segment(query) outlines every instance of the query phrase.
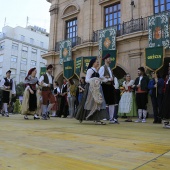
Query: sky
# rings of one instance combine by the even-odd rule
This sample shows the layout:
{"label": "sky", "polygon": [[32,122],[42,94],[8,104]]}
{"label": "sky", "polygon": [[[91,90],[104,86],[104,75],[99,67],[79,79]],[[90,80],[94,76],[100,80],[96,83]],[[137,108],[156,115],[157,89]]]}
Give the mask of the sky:
{"label": "sky", "polygon": [[[19,26],[24,27],[26,27],[27,19],[28,16],[28,25],[30,25],[34,26],[35,25],[46,29],[48,33],[49,32],[50,22],[50,16],[49,9],[51,4],[45,0],[0,0],[0,31],[1,33],[3,26],[4,28],[4,24],[13,27]],[[5,23],[5,19],[6,17],[6,21]]]}

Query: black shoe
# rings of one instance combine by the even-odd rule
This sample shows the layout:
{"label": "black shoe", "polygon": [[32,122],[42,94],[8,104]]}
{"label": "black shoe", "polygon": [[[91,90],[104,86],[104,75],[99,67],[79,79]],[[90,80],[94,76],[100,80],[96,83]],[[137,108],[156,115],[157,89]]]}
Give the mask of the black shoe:
{"label": "black shoe", "polygon": [[5,117],[9,117],[9,115],[7,111],[5,114]]}
{"label": "black shoe", "polygon": [[46,115],[42,115],[42,118],[43,120],[47,120]]}
{"label": "black shoe", "polygon": [[157,123],[157,120],[154,120],[153,122],[154,124]]}
{"label": "black shoe", "polygon": [[49,117],[50,113],[48,112],[46,112],[46,118],[49,119],[50,119],[50,115]]}
{"label": "black shoe", "polygon": [[125,122],[132,122],[132,120],[125,120]]}
{"label": "black shoe", "polygon": [[2,116],[4,116],[4,113],[2,113]]}

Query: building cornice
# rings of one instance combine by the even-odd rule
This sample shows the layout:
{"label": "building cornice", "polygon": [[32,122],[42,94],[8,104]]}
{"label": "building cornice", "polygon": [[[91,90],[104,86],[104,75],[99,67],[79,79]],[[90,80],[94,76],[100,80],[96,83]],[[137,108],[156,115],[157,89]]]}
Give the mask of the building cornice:
{"label": "building cornice", "polygon": [[47,2],[52,3],[52,0],[46,0]]}
{"label": "building cornice", "polygon": [[50,10],[49,8],[50,15],[58,14],[58,9],[59,11],[58,5],[54,4],[55,5],[51,5]]}
{"label": "building cornice", "polygon": [[40,49],[44,51],[48,51],[48,49],[43,48],[39,46],[38,46],[25,42],[15,39],[5,36],[5,37],[0,39],[0,41],[7,39],[11,40],[12,41],[13,41],[24,44],[24,45],[31,46],[34,48],[36,48]]}

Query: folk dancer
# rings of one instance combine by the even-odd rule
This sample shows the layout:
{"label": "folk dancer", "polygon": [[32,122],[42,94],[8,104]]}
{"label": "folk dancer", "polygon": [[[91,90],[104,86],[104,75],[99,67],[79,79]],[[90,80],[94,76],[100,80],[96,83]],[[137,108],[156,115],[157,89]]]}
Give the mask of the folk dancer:
{"label": "folk dancer", "polygon": [[9,115],[8,111],[7,106],[10,102],[12,94],[15,95],[16,95],[15,83],[14,83],[13,79],[10,78],[11,74],[11,70],[8,70],[6,73],[6,77],[1,80],[2,96],[3,109],[2,116],[6,115],[4,116],[9,117]]}
{"label": "folk dancer", "polygon": [[36,119],[40,119],[38,115],[37,114],[37,93],[36,86],[38,83],[38,78],[36,76],[37,71],[36,68],[33,68],[29,70],[24,83],[26,87],[24,93],[22,105],[22,108],[21,113],[26,116],[24,116],[24,119],[28,120],[28,115],[32,115],[34,116],[34,120]]}
{"label": "folk dancer", "polygon": [[90,62],[88,68],[87,67],[87,72],[85,80],[87,84],[86,85],[83,94],[82,100],[77,109],[76,119],[77,119],[81,122],[84,120],[92,120],[94,121],[96,125],[105,125],[106,123],[101,121],[102,119],[106,117],[107,112],[106,111],[106,106],[105,102],[101,85],[101,81],[99,77],[99,74],[97,70],[99,66],[99,60],[98,62],[97,58],[93,58]]}
{"label": "folk dancer", "polygon": [[[50,118],[49,113],[49,112],[55,103],[55,98],[53,94],[52,93],[53,87],[53,83],[54,77],[52,75],[52,71],[53,67],[51,64],[47,66],[47,70],[46,74],[42,75],[39,80],[39,84],[41,84],[42,88],[42,97],[43,101],[42,110],[42,119],[45,120],[49,119]],[[48,104],[48,108],[47,106]]]}
{"label": "folk dancer", "polygon": [[138,120],[134,121],[137,123],[140,122],[144,123],[146,122],[147,112],[148,95],[148,86],[149,80],[147,76],[145,75],[145,71],[143,67],[139,67],[141,68],[138,68],[138,76],[135,81],[134,85],[132,86],[134,89],[136,93],[136,102],[138,110]]}
{"label": "folk dancer", "polygon": [[130,74],[126,74],[126,79],[123,83],[123,85],[122,85],[124,89],[123,88],[123,93],[120,100],[119,105],[119,113],[123,114],[126,113],[128,119],[124,121],[127,122],[132,122],[132,118],[131,118],[133,115],[133,113],[131,113],[132,107],[134,103],[133,102],[133,94],[132,89],[133,91],[132,87],[134,83],[134,80],[131,80],[131,78]]}
{"label": "folk dancer", "polygon": [[113,78],[112,72],[109,66],[111,62],[110,56],[111,57],[109,53],[105,55],[102,60],[106,61],[105,62],[105,65],[101,66],[103,67],[100,67],[99,71],[100,77],[102,81],[102,88],[104,96],[104,97],[106,104],[109,108],[109,117],[110,123],[116,123],[116,120],[114,120],[115,103],[115,90],[113,82],[114,79]]}

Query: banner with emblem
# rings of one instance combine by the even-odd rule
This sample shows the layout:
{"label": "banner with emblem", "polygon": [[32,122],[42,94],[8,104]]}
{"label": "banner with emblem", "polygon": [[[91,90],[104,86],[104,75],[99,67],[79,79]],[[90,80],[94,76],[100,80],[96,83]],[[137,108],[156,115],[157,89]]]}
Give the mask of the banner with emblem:
{"label": "banner with emblem", "polygon": [[71,79],[74,75],[74,60],[69,61],[63,62],[63,76],[67,79]]}
{"label": "banner with emblem", "polygon": [[[110,54],[111,57],[109,58],[111,58],[111,62],[109,66],[110,66],[111,69],[115,69],[116,68],[117,60],[117,50],[104,50],[102,54],[102,58],[104,58],[105,55]],[[102,60],[101,65],[102,65],[106,64],[104,62],[104,60]]]}
{"label": "banner with emblem", "polygon": [[83,73],[85,73],[86,75],[87,69],[87,68],[91,59],[96,58],[96,56],[90,56],[86,57],[83,57]]}
{"label": "banner with emblem", "polygon": [[148,17],[148,24],[149,38],[148,36],[149,42],[149,47],[153,47],[164,46],[165,48],[169,48],[170,44],[170,40],[169,37],[170,39],[169,30],[169,12],[165,12],[163,13]]}
{"label": "banner with emblem", "polygon": [[77,59],[76,57],[75,64],[75,72],[74,70],[75,76],[76,74],[79,79],[80,75],[82,66],[82,57],[78,57]]}
{"label": "banner with emblem", "polygon": [[116,29],[112,27],[113,28],[109,28],[101,30],[100,29],[99,36],[99,57],[102,57],[102,54],[104,50],[115,50],[116,48]]}
{"label": "banner with emblem", "polygon": [[41,67],[40,70],[40,76],[44,75],[46,72],[46,67]]}
{"label": "banner with emblem", "polygon": [[151,70],[153,71],[157,71],[163,66],[164,62],[164,53],[165,51],[163,46],[159,47],[147,48],[145,50],[145,57],[146,67]]}
{"label": "banner with emblem", "polygon": [[72,60],[72,44],[71,40],[63,40],[65,41],[61,41],[60,44],[60,64],[64,64],[62,63],[68,61]]}

